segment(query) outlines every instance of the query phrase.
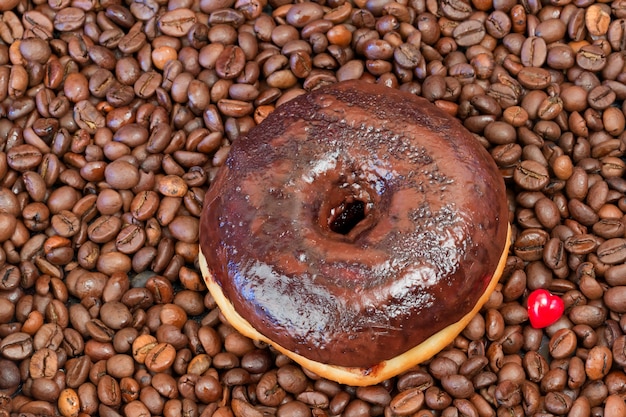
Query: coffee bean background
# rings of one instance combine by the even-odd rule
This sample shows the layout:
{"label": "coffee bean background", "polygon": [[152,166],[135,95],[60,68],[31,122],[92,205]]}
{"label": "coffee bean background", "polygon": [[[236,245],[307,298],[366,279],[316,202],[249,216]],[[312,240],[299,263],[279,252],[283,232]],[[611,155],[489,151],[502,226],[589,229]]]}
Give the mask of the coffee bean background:
{"label": "coffee bean background", "polygon": [[[311,416],[519,417],[523,416],[626,417],[626,165],[623,152],[626,148],[626,3],[622,0],[324,0],[294,3],[290,0],[1,0],[0,5],[0,416],[214,416],[218,417]],[[271,349],[237,334],[221,315],[198,273],[198,222],[205,193],[233,143],[285,101],[329,83],[358,78],[419,94],[459,119],[489,151],[506,179],[514,241],[501,282],[481,312],[449,347],[428,362],[375,387],[348,387],[315,376]],[[564,299],[565,315],[544,330],[530,327],[526,310],[528,293],[543,287]]]}

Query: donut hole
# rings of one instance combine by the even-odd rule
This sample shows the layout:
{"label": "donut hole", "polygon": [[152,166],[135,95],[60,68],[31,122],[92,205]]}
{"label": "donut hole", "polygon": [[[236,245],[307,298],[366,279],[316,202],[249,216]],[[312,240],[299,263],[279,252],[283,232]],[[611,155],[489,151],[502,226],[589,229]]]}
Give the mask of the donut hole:
{"label": "donut hole", "polygon": [[333,232],[344,235],[348,235],[361,221],[365,219],[366,215],[365,211],[366,207],[366,203],[360,200],[354,200],[350,201],[346,201],[337,207],[331,209],[328,221],[329,227]]}
{"label": "donut hole", "polygon": [[347,181],[343,181],[329,185],[328,192],[321,202],[317,217],[317,222],[321,229],[322,234],[328,238],[346,242],[354,242],[376,224],[378,217],[377,205],[380,198],[372,188],[368,185],[351,178]]}

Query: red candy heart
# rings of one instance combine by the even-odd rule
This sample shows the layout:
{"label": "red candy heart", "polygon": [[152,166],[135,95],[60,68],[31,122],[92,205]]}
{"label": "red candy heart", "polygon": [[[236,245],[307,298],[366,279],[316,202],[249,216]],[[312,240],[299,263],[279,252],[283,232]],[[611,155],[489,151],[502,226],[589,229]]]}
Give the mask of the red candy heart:
{"label": "red candy heart", "polygon": [[564,311],[564,302],[560,297],[553,295],[545,289],[539,289],[534,291],[529,295],[528,302],[528,314],[532,326],[537,329],[546,327],[554,323],[560,318]]}

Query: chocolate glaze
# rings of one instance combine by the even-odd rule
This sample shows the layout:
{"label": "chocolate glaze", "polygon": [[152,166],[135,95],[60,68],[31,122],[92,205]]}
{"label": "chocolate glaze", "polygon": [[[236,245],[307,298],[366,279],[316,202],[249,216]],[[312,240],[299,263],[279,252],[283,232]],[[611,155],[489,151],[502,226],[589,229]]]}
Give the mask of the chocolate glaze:
{"label": "chocolate glaze", "polygon": [[[359,82],[348,82],[329,86],[297,98],[278,108],[262,123],[232,145],[226,165],[222,167],[206,196],[200,231],[201,248],[213,277],[241,316],[264,335],[284,347],[314,361],[342,366],[368,368],[408,350],[469,312],[488,285],[506,243],[508,214],[504,182],[492,159],[475,138],[455,120],[425,100],[404,92]],[[337,227],[343,216],[359,223]]]}

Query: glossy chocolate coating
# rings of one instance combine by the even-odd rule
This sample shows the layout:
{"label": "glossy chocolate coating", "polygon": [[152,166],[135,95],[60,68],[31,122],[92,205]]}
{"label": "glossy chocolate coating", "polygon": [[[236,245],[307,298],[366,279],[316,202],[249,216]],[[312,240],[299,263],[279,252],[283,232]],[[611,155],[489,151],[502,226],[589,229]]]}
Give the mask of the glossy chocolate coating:
{"label": "glossy chocolate coating", "polygon": [[293,100],[278,108],[262,123],[232,145],[228,159],[207,193],[200,231],[201,246],[211,273],[239,314],[271,340],[311,360],[333,365],[368,368],[408,350],[469,312],[488,285],[505,246],[508,214],[504,182],[492,159],[476,139],[455,120],[425,100],[404,92],[359,82],[348,82],[329,86]]}

